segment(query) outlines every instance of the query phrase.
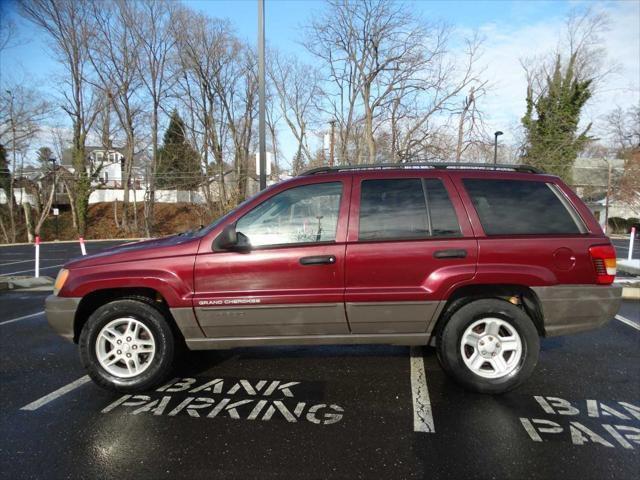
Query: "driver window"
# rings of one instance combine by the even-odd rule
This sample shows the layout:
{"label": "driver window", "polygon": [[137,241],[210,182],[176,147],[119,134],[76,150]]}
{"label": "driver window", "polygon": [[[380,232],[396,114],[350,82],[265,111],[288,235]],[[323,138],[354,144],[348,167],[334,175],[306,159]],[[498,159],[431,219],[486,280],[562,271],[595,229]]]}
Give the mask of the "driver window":
{"label": "driver window", "polygon": [[280,193],[267,200],[239,219],[236,225],[236,231],[245,234],[253,247],[335,241],[342,190],[342,182],[332,182],[295,187]]}

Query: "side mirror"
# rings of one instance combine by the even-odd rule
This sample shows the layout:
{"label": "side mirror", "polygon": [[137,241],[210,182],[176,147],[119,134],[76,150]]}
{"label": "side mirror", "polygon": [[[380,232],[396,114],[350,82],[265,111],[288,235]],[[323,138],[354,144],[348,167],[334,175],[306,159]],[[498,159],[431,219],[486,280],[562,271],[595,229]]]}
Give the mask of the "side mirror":
{"label": "side mirror", "polygon": [[214,251],[229,251],[248,252],[251,247],[248,239],[244,234],[236,232],[235,224],[231,224],[226,226],[214,241],[212,246]]}

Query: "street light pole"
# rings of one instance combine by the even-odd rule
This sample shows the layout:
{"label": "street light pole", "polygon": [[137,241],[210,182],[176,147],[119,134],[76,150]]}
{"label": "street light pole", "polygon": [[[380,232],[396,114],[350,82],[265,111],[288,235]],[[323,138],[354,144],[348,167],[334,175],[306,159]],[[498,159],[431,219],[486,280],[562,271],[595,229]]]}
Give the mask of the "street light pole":
{"label": "street light pole", "polygon": [[335,152],[334,148],[335,140],[335,125],[336,121],[337,120],[333,119],[329,122],[331,127],[330,134],[330,149],[329,162],[329,166],[332,167],[334,166]]}
{"label": "street light pole", "polygon": [[[54,208],[57,208],[56,176],[56,160],[55,156],[48,159],[52,163],[53,177],[53,200]],[[57,241],[59,238],[59,223],[58,216],[60,215],[55,215],[54,211],[55,223],[55,230],[56,234],[55,235]]]}
{"label": "street light pole", "polygon": [[497,154],[498,140],[498,136],[503,135],[503,132],[501,131],[496,131],[494,134],[494,166],[497,165]]}
{"label": "street light pole", "polygon": [[258,50],[259,54],[258,65],[259,97],[259,178],[260,190],[266,189],[266,141],[265,118],[266,101],[265,94],[265,25],[264,16],[265,0],[258,0]]}

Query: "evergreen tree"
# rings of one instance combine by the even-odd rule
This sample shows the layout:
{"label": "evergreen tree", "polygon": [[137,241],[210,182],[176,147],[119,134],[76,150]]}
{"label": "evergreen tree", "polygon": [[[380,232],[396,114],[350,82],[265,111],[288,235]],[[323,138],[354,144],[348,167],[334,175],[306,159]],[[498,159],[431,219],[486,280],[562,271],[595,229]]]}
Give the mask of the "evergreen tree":
{"label": "evergreen tree", "polygon": [[174,110],[171,116],[169,125],[164,135],[162,147],[158,150],[158,162],[156,183],[157,188],[182,189],[195,189],[200,184],[201,178],[200,159],[198,153],[188,142],[185,135],[185,125],[178,112]]}
{"label": "evergreen tree", "polygon": [[530,84],[527,93],[527,109],[522,121],[526,134],[526,143],[523,162],[541,168],[548,172],[559,176],[570,184],[572,180],[572,166],[578,154],[592,138],[588,136],[591,123],[579,134],[578,129],[581,110],[592,94],[591,88],[592,79],[580,79],[575,73],[577,54],[571,56],[564,72],[560,55],[556,59],[552,74],[546,76],[544,91],[535,99],[533,89]]}

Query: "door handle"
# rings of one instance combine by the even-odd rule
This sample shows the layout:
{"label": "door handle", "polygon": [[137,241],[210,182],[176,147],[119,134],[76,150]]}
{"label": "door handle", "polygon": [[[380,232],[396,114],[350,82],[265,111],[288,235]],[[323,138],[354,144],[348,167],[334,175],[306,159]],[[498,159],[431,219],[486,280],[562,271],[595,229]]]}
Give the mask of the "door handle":
{"label": "door handle", "polygon": [[301,265],[314,265],[331,264],[335,264],[336,260],[336,257],[332,255],[328,255],[326,256],[313,256],[303,257],[299,260]]}
{"label": "door handle", "polygon": [[447,250],[439,250],[434,252],[433,256],[438,259],[459,258],[466,258],[467,254],[467,251],[463,249],[451,249]]}

